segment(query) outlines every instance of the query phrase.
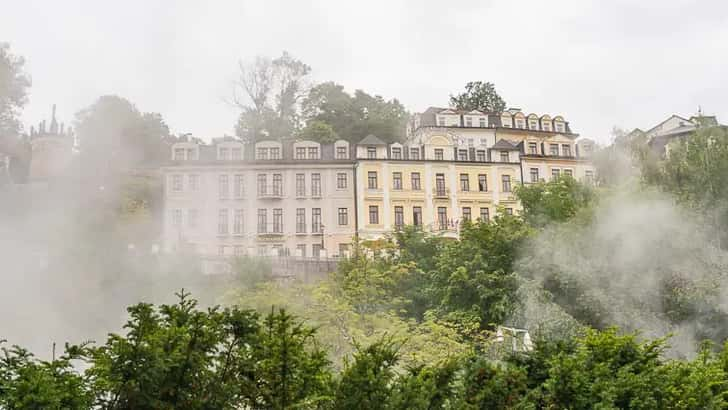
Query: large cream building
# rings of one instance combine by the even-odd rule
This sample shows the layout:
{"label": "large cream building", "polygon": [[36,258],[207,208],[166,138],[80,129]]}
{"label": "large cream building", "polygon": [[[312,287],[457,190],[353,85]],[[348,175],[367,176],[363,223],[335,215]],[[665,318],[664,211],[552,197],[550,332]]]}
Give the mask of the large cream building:
{"label": "large cream building", "polygon": [[593,141],[578,138],[562,116],[527,114],[515,108],[498,114],[430,107],[423,113],[415,115],[409,125],[405,143],[387,144],[372,134],[353,146],[343,140],[324,145],[311,141],[262,141],[255,144],[244,144],[231,138],[219,139],[208,145],[188,140],[173,144],[170,163],[163,168],[165,179],[165,246],[168,251],[188,249],[203,255],[240,255],[343,256],[356,235],[363,239],[376,239],[404,225],[416,225],[427,231],[455,238],[463,220],[488,220],[499,212],[518,213],[521,208],[514,194],[515,186],[567,175],[586,182],[594,180],[594,169],[588,159],[594,147]]}

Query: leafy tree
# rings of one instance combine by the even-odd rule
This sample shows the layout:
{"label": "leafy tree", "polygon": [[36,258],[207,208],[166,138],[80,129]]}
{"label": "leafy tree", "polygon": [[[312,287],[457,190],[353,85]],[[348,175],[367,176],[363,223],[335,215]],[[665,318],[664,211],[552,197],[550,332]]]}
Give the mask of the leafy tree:
{"label": "leafy tree", "polygon": [[390,340],[384,339],[366,347],[357,346],[357,351],[353,354],[353,362],[346,362],[338,386],[333,409],[369,409],[386,407],[392,393],[392,383],[396,376],[394,368],[398,360],[398,346]]}
{"label": "leafy tree", "polygon": [[25,73],[24,69],[25,61],[23,57],[15,55],[11,52],[9,44],[0,42],[0,143],[4,139],[15,135],[21,131],[22,127],[18,118],[20,111],[27,102],[27,91],[31,84],[30,77]]}
{"label": "leafy tree", "polygon": [[236,82],[233,92],[233,102],[241,111],[236,127],[236,135],[245,140],[254,142],[265,138],[277,139],[294,136],[301,128],[299,103],[308,91],[308,77],[311,71],[309,66],[284,51],[280,57],[273,59],[267,57],[259,56],[253,62],[239,64],[239,78]]}
{"label": "leafy tree", "polygon": [[159,114],[153,113],[141,113],[129,100],[113,95],[107,95],[101,97],[90,106],[76,113],[76,134],[79,141],[82,163],[86,175],[94,175],[99,177],[112,176],[136,166],[157,164],[168,156],[166,140],[169,136],[169,129]]}
{"label": "leafy tree", "polygon": [[[334,135],[354,143],[358,142],[369,134],[373,134],[387,142],[393,142],[402,140],[408,115],[403,105],[396,99],[386,100],[382,97],[377,95],[371,95],[362,90],[356,90],[353,96],[347,93],[341,85],[331,82],[325,82],[312,88],[302,103],[304,117],[309,127],[321,127],[316,124],[327,124],[333,130],[333,134],[326,133],[322,135],[329,139]],[[317,139],[323,142],[327,140]]]}
{"label": "leafy tree", "polygon": [[455,408],[468,409],[505,409],[516,408],[528,391],[526,372],[521,368],[507,364],[498,364],[481,357],[474,357],[466,365],[462,377],[462,385],[458,395],[458,402]]}
{"label": "leafy tree", "polygon": [[332,126],[322,121],[312,120],[303,129],[300,134],[300,138],[304,140],[310,140],[322,143],[332,143],[339,139],[339,137]]}
{"label": "leafy tree", "polygon": [[543,227],[554,222],[563,222],[575,216],[579,210],[588,206],[597,198],[592,188],[577,181],[573,178],[565,175],[548,182],[541,182],[516,187],[516,194],[523,207],[523,216],[528,223],[535,227]]}
{"label": "leafy tree", "polygon": [[478,110],[486,112],[500,112],[505,110],[506,106],[505,102],[496,91],[494,84],[487,82],[476,81],[474,82],[468,82],[465,86],[465,91],[455,96],[450,95],[450,105],[455,108],[468,111],[473,110]]}

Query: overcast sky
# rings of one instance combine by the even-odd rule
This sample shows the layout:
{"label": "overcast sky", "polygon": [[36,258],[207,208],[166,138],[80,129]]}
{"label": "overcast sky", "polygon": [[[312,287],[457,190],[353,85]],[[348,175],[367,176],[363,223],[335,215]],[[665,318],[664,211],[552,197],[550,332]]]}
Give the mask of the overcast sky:
{"label": "overcast sky", "polygon": [[27,127],[49,116],[51,104],[57,103],[59,119],[70,123],[74,114],[104,94],[116,94],[131,100],[141,110],[161,113],[174,133],[190,132],[205,139],[232,133],[237,112],[226,103],[239,61],[262,54],[276,57],[284,49],[313,67],[314,81],[336,81],[351,91],[358,88],[390,98],[397,97],[410,111],[419,112],[431,105],[446,105],[449,94],[459,91],[468,80],[492,81],[507,104],[531,112],[563,115],[578,134],[607,141],[613,126],[647,128],[672,113],[692,115],[701,105],[704,113],[718,115],[720,122],[728,123],[728,1],[643,0],[639,1],[410,1],[245,1],[164,1],[142,0],[106,1],[0,0],[0,41],[10,42],[12,52],[25,56],[33,84],[24,118]]}

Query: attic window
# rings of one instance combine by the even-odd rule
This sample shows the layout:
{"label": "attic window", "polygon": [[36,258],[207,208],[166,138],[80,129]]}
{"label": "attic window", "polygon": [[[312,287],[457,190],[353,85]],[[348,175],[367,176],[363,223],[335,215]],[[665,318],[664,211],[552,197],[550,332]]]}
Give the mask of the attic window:
{"label": "attic window", "polygon": [[441,126],[446,126],[446,121],[445,117],[441,116],[439,117],[438,118],[438,125]]}
{"label": "attic window", "polygon": [[370,159],[376,159],[376,147],[367,147],[367,158]]}
{"label": "attic window", "polygon": [[480,119],[479,117],[479,127],[484,128],[487,126],[486,123],[486,119],[481,117]]}
{"label": "attic window", "polygon": [[472,117],[468,116],[465,117],[466,121],[466,126],[468,127],[472,127],[473,125]]}

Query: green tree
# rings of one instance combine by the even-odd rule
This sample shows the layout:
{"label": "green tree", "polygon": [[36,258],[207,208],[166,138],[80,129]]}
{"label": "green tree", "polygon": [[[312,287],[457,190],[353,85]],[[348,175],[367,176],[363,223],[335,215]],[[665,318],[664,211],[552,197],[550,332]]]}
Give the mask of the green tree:
{"label": "green tree", "polygon": [[467,409],[509,409],[516,408],[528,391],[526,371],[522,368],[507,364],[498,364],[481,357],[474,357],[469,360],[464,369],[462,376],[462,384],[458,393],[458,402],[454,408]]}
{"label": "green tree", "polygon": [[457,95],[450,95],[450,105],[455,108],[468,111],[473,110],[478,110],[486,112],[501,112],[507,107],[505,102],[496,91],[494,84],[487,82],[476,81],[474,82],[468,82],[465,86],[465,91]]}
{"label": "green tree", "polygon": [[321,121],[315,120],[311,120],[300,133],[300,139],[315,141],[322,143],[332,143],[339,139],[339,137],[331,125]]}
{"label": "green tree", "polygon": [[233,102],[241,111],[236,126],[236,134],[244,140],[254,142],[265,138],[278,139],[294,136],[301,129],[300,102],[309,90],[308,77],[312,68],[284,51],[280,57],[274,59],[260,56],[251,62],[239,64],[239,77],[234,86],[233,93]]}
{"label": "green tree", "polygon": [[357,346],[357,351],[353,354],[353,362],[346,362],[338,385],[333,408],[344,410],[386,408],[392,394],[392,384],[396,377],[396,373],[394,368],[398,361],[398,346],[389,339],[383,339],[366,347]]}
{"label": "green tree", "polygon": [[22,109],[27,102],[27,93],[31,83],[30,77],[25,73],[24,69],[25,61],[23,57],[13,54],[8,43],[0,42],[0,148],[2,148],[2,141],[6,138],[14,136],[21,131],[22,127],[18,117]]}
{"label": "green tree", "polygon": [[336,136],[346,139],[355,144],[369,134],[373,134],[387,142],[401,141],[404,136],[405,127],[408,115],[403,105],[396,99],[386,100],[382,97],[377,95],[371,95],[362,90],[356,90],[353,96],[347,93],[341,85],[331,82],[325,82],[312,88],[302,103],[304,118],[309,126],[317,126],[321,123],[330,126]]}
{"label": "green tree", "polygon": [[573,178],[565,175],[547,182],[540,182],[516,187],[515,192],[523,207],[523,216],[528,223],[535,227],[542,227],[555,222],[563,222],[575,216],[580,210],[589,206],[597,198],[592,188],[577,181]]}

